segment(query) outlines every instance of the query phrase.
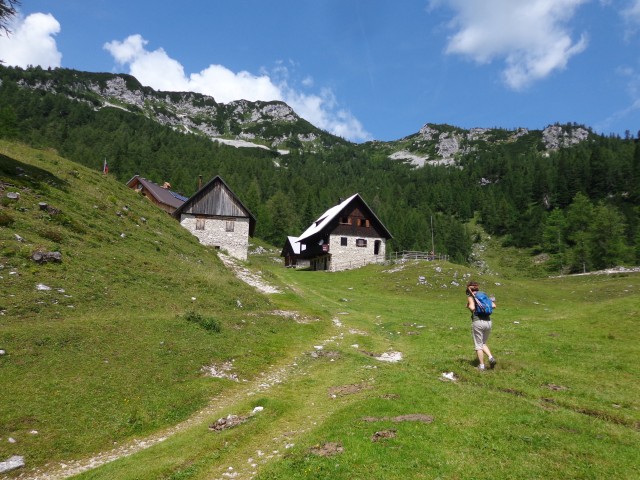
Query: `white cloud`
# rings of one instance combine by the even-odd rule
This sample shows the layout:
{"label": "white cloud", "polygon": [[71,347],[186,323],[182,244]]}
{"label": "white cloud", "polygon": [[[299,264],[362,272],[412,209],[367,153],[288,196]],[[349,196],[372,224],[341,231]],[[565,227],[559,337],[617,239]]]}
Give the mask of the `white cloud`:
{"label": "white cloud", "polygon": [[60,67],[62,55],[58,50],[54,35],[60,32],[60,23],[50,14],[36,13],[30,15],[25,18],[19,17],[9,24],[10,35],[0,35],[0,58],[6,65],[25,67],[32,65],[38,65],[45,68],[52,67]]}
{"label": "white cloud", "polygon": [[633,0],[629,2],[629,6],[625,10],[625,14],[629,16],[631,20],[635,21],[636,23],[640,24],[640,0]]}
{"label": "white cloud", "polygon": [[627,26],[627,31],[625,32],[628,39],[634,35],[640,28],[640,0],[629,0],[627,5],[620,13],[625,22]]}
{"label": "white cloud", "polygon": [[[226,103],[234,100],[267,101],[277,100],[286,102],[301,116],[317,127],[353,141],[369,140],[371,136],[351,113],[339,107],[334,95],[330,90],[324,90],[319,94],[306,93],[290,85],[289,72],[286,66],[278,64],[271,73],[264,71],[257,75],[245,71],[235,72],[222,65],[211,65],[200,72],[185,74],[183,66],[160,48],[152,52],[146,49],[147,42],[139,35],[131,35],[123,41],[114,41],[106,43],[104,47],[120,65],[128,65],[131,74],[143,84],[158,90],[175,91],[191,91],[212,96],[219,102]],[[303,88],[312,85],[311,78],[305,78],[302,83]]]}
{"label": "white cloud", "polygon": [[504,61],[503,79],[508,86],[516,91],[522,89],[536,81],[545,78],[555,71],[564,69],[571,57],[583,51],[587,45],[586,35],[582,35],[576,42],[572,39],[567,24],[574,15],[577,8],[589,0],[431,0],[430,4],[431,8],[447,6],[455,11],[455,16],[449,25],[456,31],[449,41],[445,52],[451,54],[459,54],[469,57],[480,64],[489,63],[496,59]]}

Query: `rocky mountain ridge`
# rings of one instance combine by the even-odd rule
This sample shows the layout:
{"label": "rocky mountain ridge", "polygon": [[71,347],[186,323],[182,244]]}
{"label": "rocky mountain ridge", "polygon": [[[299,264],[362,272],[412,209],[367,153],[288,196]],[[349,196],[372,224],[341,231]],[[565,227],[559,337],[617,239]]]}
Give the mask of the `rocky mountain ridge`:
{"label": "rocky mountain ridge", "polygon": [[[38,67],[25,69],[0,66],[0,82],[15,81],[19,87],[48,92],[91,104],[94,109],[119,108],[134,114],[141,114],[152,120],[187,134],[201,135],[218,142],[237,147],[252,147],[272,150],[285,155],[292,149],[316,151],[350,143],[345,140],[317,128],[302,118],[286,103],[278,101],[256,101],[238,100],[225,104],[216,102],[213,97],[191,92],[162,92],[142,85],[134,77],[124,74],[94,73],[63,69],[44,70]],[[462,156],[491,145],[504,143],[527,142],[542,154],[586,141],[591,133],[587,127],[575,125],[551,125],[541,131],[522,128],[511,130],[492,128],[474,128],[467,130],[447,125],[439,125],[427,123],[416,133],[399,140],[387,142],[374,141],[363,144],[364,148],[382,149],[390,159],[406,162],[416,167],[427,165],[457,166]]]}
{"label": "rocky mountain ridge", "polygon": [[515,143],[521,141],[535,146],[536,150],[547,156],[550,151],[573,146],[587,140],[591,132],[586,127],[573,125],[549,125],[543,131],[521,128],[511,131],[499,129],[477,128],[466,130],[444,125],[425,124],[418,133],[396,142],[390,142],[393,146],[400,147],[388,155],[393,160],[405,161],[416,167],[421,167],[425,165],[435,165],[458,166],[460,157],[479,149],[488,144]]}

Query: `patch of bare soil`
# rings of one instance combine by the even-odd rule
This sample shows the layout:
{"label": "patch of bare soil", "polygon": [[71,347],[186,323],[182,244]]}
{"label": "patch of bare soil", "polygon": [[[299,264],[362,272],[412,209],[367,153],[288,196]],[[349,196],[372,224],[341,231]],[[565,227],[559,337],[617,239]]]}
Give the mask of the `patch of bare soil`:
{"label": "patch of bare soil", "polygon": [[314,321],[318,321],[320,319],[314,318],[316,319],[305,316],[302,316],[299,312],[293,311],[279,310],[275,310],[269,313],[273,314],[272,315],[284,317],[284,318],[291,319],[300,324],[308,324]]}
{"label": "patch of bare soil", "polygon": [[344,449],[342,444],[334,442],[330,442],[324,444],[315,446],[310,449],[310,453],[314,455],[322,456],[326,457],[333,456],[338,454],[343,453]]}
{"label": "patch of bare soil", "polygon": [[340,358],[340,353],[336,351],[317,350],[312,352],[311,351],[310,356],[313,358],[323,358],[336,359]]}
{"label": "patch of bare soil", "polygon": [[209,430],[216,431],[221,431],[236,427],[236,426],[240,425],[248,420],[249,416],[228,415],[227,417],[223,417],[219,419],[215,422],[209,426]]}
{"label": "patch of bare soil", "polygon": [[361,421],[370,422],[378,422],[391,421],[395,423],[406,422],[412,422],[431,423],[434,421],[434,417],[430,415],[422,414],[409,414],[393,417],[363,417]]}
{"label": "patch of bare soil", "polygon": [[568,387],[554,384],[548,384],[547,387],[548,388],[551,390],[556,391],[561,391],[568,390]]}
{"label": "patch of bare soil", "polygon": [[397,394],[392,394],[384,394],[380,396],[380,398],[390,400],[396,400],[400,398],[401,397]]}
{"label": "patch of bare soil", "polygon": [[391,438],[395,438],[397,433],[395,429],[391,429],[389,430],[385,430],[376,432],[372,435],[371,440],[373,442],[377,442],[381,440]]}
{"label": "patch of bare soil", "polygon": [[371,357],[377,360],[391,363],[395,363],[401,361],[403,356],[401,352],[386,352],[379,354],[374,353],[363,350],[359,350],[359,352]]}
{"label": "patch of bare soil", "polygon": [[362,384],[353,384],[333,387],[329,388],[329,395],[331,398],[335,398],[344,396],[358,393],[363,390],[369,388],[369,386],[361,383]]}
{"label": "patch of bare soil", "polygon": [[502,392],[507,393],[520,397],[524,397],[525,395],[525,393],[521,391],[515,389],[509,388],[503,388],[505,389],[500,389]]}

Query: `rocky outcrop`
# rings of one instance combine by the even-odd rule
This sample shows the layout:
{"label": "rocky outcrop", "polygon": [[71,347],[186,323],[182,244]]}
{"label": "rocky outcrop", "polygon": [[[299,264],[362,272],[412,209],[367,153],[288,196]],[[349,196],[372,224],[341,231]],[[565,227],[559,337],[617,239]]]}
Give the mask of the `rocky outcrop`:
{"label": "rocky outcrop", "polygon": [[543,140],[546,150],[556,150],[560,148],[569,147],[587,140],[589,133],[587,129],[580,127],[565,127],[558,125],[553,125],[545,128],[542,133]]}
{"label": "rocky outcrop", "polygon": [[[308,145],[314,148],[321,143],[331,145],[342,140],[318,129],[301,119],[288,104],[278,101],[271,102],[239,100],[224,104],[216,102],[211,96],[190,92],[162,92],[140,85],[135,78],[127,75],[74,73],[72,83],[68,83],[68,76],[56,77],[57,70],[43,74],[52,77],[45,80],[29,81],[21,79],[16,82],[22,88],[42,90],[55,94],[62,94],[74,100],[90,104],[94,108],[119,108],[134,114],[143,114],[148,118],[181,132],[200,134],[213,140],[244,147],[275,148],[292,142],[297,147]],[[282,155],[288,150],[278,150]]]}
{"label": "rocky outcrop", "polygon": [[401,141],[398,149],[389,154],[389,159],[407,161],[415,167],[421,167],[425,165],[436,165],[459,166],[459,158],[482,147],[482,143],[491,144],[517,143],[521,138],[531,134],[535,137],[528,140],[533,144],[541,139],[541,148],[546,152],[572,146],[587,140],[590,132],[586,128],[568,125],[556,125],[550,126],[541,131],[532,131],[523,127],[511,132],[503,129],[475,128],[467,130],[443,125],[425,124],[415,136],[407,137]]}

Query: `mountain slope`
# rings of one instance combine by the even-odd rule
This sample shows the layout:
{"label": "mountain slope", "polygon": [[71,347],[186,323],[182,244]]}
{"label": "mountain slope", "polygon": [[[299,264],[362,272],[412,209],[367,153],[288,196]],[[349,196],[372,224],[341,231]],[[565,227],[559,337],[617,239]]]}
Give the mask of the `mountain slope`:
{"label": "mountain slope", "polygon": [[266,366],[288,357],[309,334],[324,327],[321,323],[302,325],[273,313],[270,300],[236,278],[224,267],[213,250],[202,247],[178,222],[110,176],[104,176],[49,152],[0,140],[0,351],[0,373],[3,385],[0,408],[0,460],[16,455],[23,455],[29,467],[109,448],[114,442],[144,434],[178,422],[204,406],[212,396],[226,388],[233,389],[237,382],[209,377],[210,367],[232,362],[235,375],[250,379]]}
{"label": "mountain slope", "polygon": [[234,101],[227,104],[218,103],[213,97],[191,92],[162,92],[144,86],[134,77],[124,74],[93,73],[64,69],[44,70],[38,67],[25,70],[18,67],[0,67],[0,78],[5,82],[14,82],[21,88],[56,94],[91,105],[94,109],[117,108],[135,114],[139,114],[184,133],[191,133],[234,146],[251,146],[272,149],[280,149],[281,153],[288,153],[288,148],[318,148],[347,143],[341,139],[319,129],[300,117],[284,101]]}

